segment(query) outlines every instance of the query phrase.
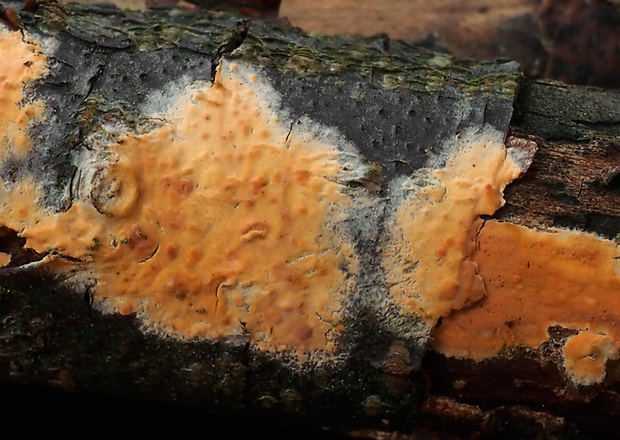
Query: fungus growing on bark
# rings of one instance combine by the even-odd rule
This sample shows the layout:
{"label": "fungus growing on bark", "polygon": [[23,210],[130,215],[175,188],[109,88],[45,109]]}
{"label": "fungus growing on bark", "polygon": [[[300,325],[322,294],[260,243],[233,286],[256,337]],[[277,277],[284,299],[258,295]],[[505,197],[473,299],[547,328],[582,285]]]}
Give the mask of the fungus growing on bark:
{"label": "fungus growing on bark", "polygon": [[27,36],[23,36],[21,32],[12,32],[0,26],[0,59],[2,63],[0,71],[0,107],[2,111],[0,119],[0,157],[7,158],[12,155],[23,156],[31,150],[32,143],[27,131],[29,125],[32,120],[42,115],[44,105],[40,102],[24,102],[24,87],[37,80],[47,73],[47,58],[42,52],[40,44]]}
{"label": "fungus growing on bark", "polygon": [[620,336],[620,278],[617,260],[619,251],[614,243],[591,234],[566,230],[538,231],[514,224],[488,220],[478,234],[478,246],[472,257],[479,267],[487,292],[486,298],[470,308],[455,311],[445,318],[433,334],[433,347],[446,355],[482,360],[498,355],[506,347],[524,346],[536,348],[549,339],[547,328],[555,326],[581,330],[579,334],[570,338],[563,349],[564,365],[571,379],[584,385],[603,381],[606,360],[617,358]]}
{"label": "fungus growing on bark", "polygon": [[[237,65],[221,62],[216,82],[191,86],[163,118],[164,124],[145,134],[126,133],[76,164],[80,168],[77,196],[68,210],[59,213],[43,206],[43,194],[34,176],[0,187],[0,224],[15,230],[26,239],[26,247],[58,259],[47,267],[78,281],[95,280],[92,293],[99,306],[125,314],[137,314],[149,330],[184,338],[216,338],[246,334],[262,349],[275,351],[286,350],[302,356],[307,352],[333,350],[336,336],[340,331],[339,311],[343,294],[351,289],[350,275],[357,267],[352,245],[341,225],[353,203],[339,182],[345,172],[341,146],[328,143],[330,138],[321,127],[304,122],[292,125],[273,111],[265,97],[276,93],[258,80],[258,73]],[[29,79],[22,63],[10,85],[13,89],[7,98],[14,113],[0,119],[0,127],[13,138],[2,140],[6,150],[27,143],[25,128],[35,113],[15,106],[21,99],[21,83]],[[23,48],[18,55],[33,57],[31,48],[3,33],[2,54],[14,43]],[[21,116],[18,142],[10,121]]]}
{"label": "fungus growing on bark", "polygon": [[493,214],[503,203],[502,193],[505,186],[523,171],[515,151],[506,149],[501,141],[501,135],[488,128],[488,133],[471,133],[458,137],[443,166],[418,170],[412,178],[400,182],[405,195],[395,211],[390,226],[391,236],[383,248],[384,259],[383,265],[390,283],[390,292],[407,313],[417,313],[433,327],[438,318],[448,315],[452,310],[470,306],[485,297],[485,290],[476,262],[471,259],[476,247],[476,236],[482,223],[479,216]]}

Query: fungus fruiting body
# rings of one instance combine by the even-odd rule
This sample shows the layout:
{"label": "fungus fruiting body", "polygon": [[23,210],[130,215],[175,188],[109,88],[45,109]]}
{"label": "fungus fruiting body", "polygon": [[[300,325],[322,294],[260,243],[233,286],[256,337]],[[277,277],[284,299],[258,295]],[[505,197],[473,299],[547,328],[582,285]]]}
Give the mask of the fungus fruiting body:
{"label": "fungus fruiting body", "polygon": [[[185,338],[217,338],[247,333],[260,348],[268,350],[289,350],[299,353],[332,349],[340,328],[338,314],[341,295],[352,287],[348,278],[356,264],[351,243],[336,230],[352,203],[338,182],[343,172],[339,148],[319,138],[321,133],[305,131],[305,124],[284,124],[262,96],[256,73],[234,64],[222,63],[215,84],[206,83],[190,86],[168,114],[160,115],[166,122],[146,134],[122,134],[95,155],[81,160],[77,196],[67,211],[55,212],[42,205],[44,194],[32,175],[0,189],[0,222],[26,238],[26,246],[39,252],[65,257],[48,266],[53,270],[72,273],[73,279],[94,280],[93,294],[100,306],[126,314],[138,314],[149,330]],[[23,111],[17,105],[22,96],[16,93],[9,95],[15,114],[1,120],[4,128]],[[2,145],[16,146],[15,140],[5,140]],[[30,56],[32,49],[26,46],[23,50]],[[23,74],[15,83],[27,81]]]}
{"label": "fungus fruiting body", "polygon": [[32,142],[27,132],[28,126],[32,120],[42,115],[43,107],[42,102],[24,102],[24,87],[43,76],[47,71],[47,57],[42,53],[40,44],[29,38],[23,39],[21,32],[12,32],[0,26],[0,108],[2,108],[2,114],[0,118],[0,156],[6,159],[11,156],[23,156],[31,150]]}
{"label": "fungus fruiting body", "polygon": [[448,355],[482,360],[498,355],[504,347],[521,345],[536,348],[549,339],[548,327],[559,326],[582,331],[569,339],[563,352],[565,367],[573,379],[580,383],[595,383],[603,380],[606,360],[617,358],[620,338],[620,277],[617,259],[619,255],[617,247],[613,242],[586,233],[564,230],[541,232],[518,225],[488,220],[478,233],[478,246],[472,257],[479,267],[487,292],[485,299],[472,307],[451,313],[434,332],[433,344],[436,349]]}
{"label": "fungus fruiting body", "polygon": [[477,133],[460,139],[439,167],[420,170],[413,178],[402,182],[405,195],[393,214],[390,238],[384,246],[384,265],[392,294],[405,313],[416,313],[435,327],[430,342],[434,349],[448,356],[482,360],[499,355],[504,348],[520,346],[536,348],[549,339],[549,327],[560,326],[581,332],[566,341],[563,366],[569,378],[579,384],[589,385],[604,380],[606,361],[618,358],[620,331],[616,323],[620,321],[620,282],[617,245],[591,234],[567,230],[539,231],[510,223],[480,219],[484,215],[491,215],[503,205],[502,192],[505,186],[522,173],[526,167],[521,154],[484,134]]}
{"label": "fungus fruiting body", "polygon": [[[47,207],[41,178],[24,169],[16,179],[5,179],[0,186],[0,226],[15,230],[25,241],[25,246],[45,256],[42,261],[49,270],[72,282],[89,286],[97,307],[106,311],[137,315],[148,332],[188,339],[246,335],[260,350],[288,351],[302,358],[308,353],[334,351],[343,328],[340,314],[362,268],[353,244],[356,208],[367,193],[350,191],[341,183],[360,170],[370,171],[352,146],[340,141],[330,130],[306,120],[291,121],[275,102],[277,94],[255,69],[222,60],[214,82],[185,84],[170,106],[156,114],[158,125],[143,133],[134,133],[120,122],[105,136],[88,136],[89,150],[75,155],[76,176],[70,205],[63,212]],[[431,346],[446,355],[481,360],[496,356],[506,347],[521,345],[536,348],[548,339],[547,328],[558,325],[577,331],[564,342],[563,366],[572,381],[586,386],[604,380],[606,361],[618,358],[620,336],[618,326],[620,282],[617,245],[593,235],[574,231],[540,231],[481,217],[493,215],[503,203],[502,190],[528,167],[518,149],[504,147],[501,133],[487,129],[461,134],[446,152],[410,177],[393,180],[390,185],[389,217],[381,233],[378,257],[386,278],[384,293],[406,315],[414,315],[434,329]],[[36,154],[29,131],[33,121],[45,122],[45,105],[28,97],[27,89],[49,71],[42,46],[28,35],[0,30],[0,158],[4,164]],[[394,372],[409,374],[409,353],[402,345],[392,346],[386,365]],[[14,265],[10,253],[0,252],[0,268]]]}
{"label": "fungus fruiting body", "polygon": [[447,315],[451,310],[466,307],[480,301],[485,295],[485,288],[476,263],[471,259],[476,246],[476,236],[481,225],[480,216],[493,214],[503,204],[502,193],[504,187],[521,173],[522,168],[498,139],[497,133],[471,133],[458,138],[443,167],[419,169],[412,179],[405,180],[401,184],[405,194],[403,200],[395,210],[390,226],[392,235],[383,248],[385,268],[390,286],[390,292],[406,312],[417,313],[433,325],[439,318]]}

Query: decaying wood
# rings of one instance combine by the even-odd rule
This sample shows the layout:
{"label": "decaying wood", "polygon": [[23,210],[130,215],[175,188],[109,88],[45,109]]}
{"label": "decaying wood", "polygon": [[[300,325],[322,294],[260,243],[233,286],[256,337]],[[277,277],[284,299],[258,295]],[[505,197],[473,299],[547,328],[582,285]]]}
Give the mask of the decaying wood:
{"label": "decaying wood", "polygon": [[[149,129],[135,107],[147,97],[178,77],[209,81],[215,56],[256,66],[264,72],[293,118],[306,117],[336,129],[357,147],[367,161],[384,163],[384,183],[418,170],[457,133],[489,125],[507,135],[507,142],[537,149],[529,171],[506,189],[506,204],[495,217],[532,227],[565,226],[615,239],[620,229],[618,179],[619,94],[520,77],[515,63],[504,61],[472,62],[445,57],[382,37],[356,40],[310,36],[277,22],[250,21],[247,36],[236,17],[202,12],[163,11],[125,12],[107,7],[84,7],[43,3],[32,11],[21,11],[18,25],[27,32],[53,38],[58,46],[51,74],[34,88],[33,94],[56,112],[53,124],[32,127],[34,142],[46,142],[45,154],[4,169],[2,178],[16,180],[25,173],[47,173],[57,183],[46,188],[49,205],[61,211],[68,178],[74,170],[70,159],[96,127],[116,119],[135,132]],[[427,349],[426,339],[405,339],[416,320],[402,320],[398,313],[367,302],[347,320],[342,362],[334,364],[299,364],[256,348],[244,337],[221,340],[181,341],[144,332],[136,317],[105,314],[93,308],[90,293],[71,290],[45,275],[7,269],[3,272],[0,299],[0,377],[9,395],[18,400],[28,387],[50,387],[73,392],[88,392],[106,401],[111,396],[169,405],[152,409],[158,414],[224,415],[228,417],[251,417],[252,423],[284,422],[290,427],[325,427],[342,434],[379,437],[388,431],[405,435],[436,430],[454,435],[498,438],[505,434],[568,438],[595,434],[612,427],[620,408],[618,382],[619,360],[608,361],[606,381],[593,387],[576,387],[561,373],[557,356],[567,329],[550,330],[550,340],[537,350],[515,349],[485,362],[449,358]],[[0,243],[2,251],[15,255],[14,268],[33,260],[21,238],[7,232]],[[362,264],[379,273],[374,242],[357,244],[368,254]],[[371,289],[372,273],[365,279]]]}

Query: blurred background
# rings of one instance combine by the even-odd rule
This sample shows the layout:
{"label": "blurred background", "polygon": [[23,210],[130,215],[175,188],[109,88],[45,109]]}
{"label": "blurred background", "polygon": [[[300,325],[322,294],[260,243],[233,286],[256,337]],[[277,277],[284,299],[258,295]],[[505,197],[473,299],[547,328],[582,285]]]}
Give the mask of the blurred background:
{"label": "blurred background", "polygon": [[[496,58],[509,58],[518,61],[526,75],[537,78],[563,81],[570,84],[590,85],[616,89],[620,87],[620,0],[433,0],[313,0],[108,0],[123,8],[138,9],[150,7],[177,7],[189,9],[197,7],[234,10],[242,14],[257,17],[286,19],[293,25],[304,30],[331,35],[366,36],[381,34],[435,50],[446,51],[460,57],[481,59]],[[83,3],[101,3],[103,0],[79,0]]]}

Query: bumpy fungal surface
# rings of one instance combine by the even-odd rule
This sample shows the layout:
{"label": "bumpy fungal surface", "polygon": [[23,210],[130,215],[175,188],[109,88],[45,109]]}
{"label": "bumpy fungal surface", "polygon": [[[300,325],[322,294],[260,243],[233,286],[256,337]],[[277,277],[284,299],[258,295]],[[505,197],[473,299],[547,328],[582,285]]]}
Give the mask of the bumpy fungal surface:
{"label": "bumpy fungal surface", "polygon": [[391,236],[383,249],[384,258],[383,263],[390,286],[390,292],[406,313],[416,313],[432,325],[441,317],[446,316],[451,310],[466,307],[475,303],[485,297],[485,288],[476,263],[472,258],[476,245],[476,235],[481,224],[480,216],[493,214],[503,203],[502,192],[505,186],[522,172],[521,166],[500,141],[499,133],[490,133],[465,135],[457,140],[443,167],[422,169],[401,184],[405,194],[404,199],[396,209],[390,226]]}
{"label": "bumpy fungal surface", "polygon": [[39,43],[18,32],[11,32],[2,26],[0,32],[0,107],[2,111],[0,118],[0,156],[6,158],[13,155],[22,156],[30,151],[32,144],[27,132],[29,124],[33,119],[42,116],[43,106],[41,102],[24,103],[24,86],[42,77],[47,71],[47,57],[43,54]]}
{"label": "bumpy fungal surface", "polygon": [[99,306],[125,314],[137,314],[149,330],[184,338],[216,338],[246,334],[262,349],[275,351],[286,350],[302,356],[307,352],[332,350],[339,331],[340,298],[353,287],[349,277],[356,269],[356,260],[342,224],[352,203],[338,182],[345,171],[339,147],[329,143],[321,128],[281,121],[261,95],[270,89],[259,82],[255,73],[234,64],[223,63],[214,84],[197,85],[186,92],[162,118],[161,126],[147,133],[116,135],[116,142],[79,159],[79,173],[75,183],[77,196],[66,212],[54,212],[42,206],[43,194],[33,178],[0,187],[0,223],[19,232],[27,246],[56,260],[48,266],[81,282],[93,281],[92,292]]}
{"label": "bumpy fungal surface", "polygon": [[549,339],[548,328],[554,326],[578,330],[578,334],[568,339],[562,352],[567,376],[576,383],[583,385],[598,383],[604,379],[606,361],[617,358],[620,345],[620,315],[620,269],[617,262],[620,254],[615,243],[587,233],[562,230],[544,232],[509,223],[481,219],[481,215],[492,215],[503,203],[502,193],[505,186],[527,168],[518,150],[506,149],[502,142],[478,134],[458,140],[444,163],[435,169],[430,168],[418,171],[414,177],[401,183],[405,196],[394,212],[390,238],[383,247],[384,263],[390,291],[405,313],[416,313],[433,326],[442,318],[430,341],[434,349],[448,356],[482,360],[499,355],[505,347],[525,346],[536,348]]}
{"label": "bumpy fungal surface", "polygon": [[[150,111],[151,131],[134,134],[120,123],[107,125],[84,141],[90,147],[74,157],[77,171],[71,190],[72,204],[60,212],[47,207],[41,179],[23,170],[16,182],[3,181],[0,186],[0,227],[12,229],[26,240],[25,246],[44,255],[42,265],[82,288],[88,285],[100,309],[139,317],[147,330],[184,339],[247,336],[260,350],[287,351],[306,359],[308,353],[335,351],[345,304],[357,290],[356,277],[362,270],[377,271],[377,266],[361,267],[351,238],[363,228],[377,229],[381,244],[377,255],[386,278],[373,277],[373,300],[384,305],[384,292],[404,315],[420,317],[429,329],[437,326],[430,341],[434,349],[446,355],[481,360],[496,356],[505,348],[522,345],[535,348],[548,340],[547,328],[556,325],[577,331],[564,343],[563,366],[572,381],[586,386],[603,381],[606,362],[620,356],[618,246],[591,234],[558,230],[543,232],[508,223],[481,219],[503,206],[502,190],[528,167],[518,148],[505,148],[501,133],[491,129],[465,133],[428,167],[390,182],[389,201],[365,200],[367,192],[347,188],[342,182],[364,180],[368,167],[361,162],[358,152],[324,127],[277,112],[276,92],[248,67],[223,61],[214,82],[177,85],[178,96],[162,93],[143,106],[165,101],[165,110]],[[0,29],[0,160],[4,166],[28,159],[33,143],[28,134],[30,123],[45,116],[43,103],[28,100],[27,88],[47,73],[47,60],[39,44],[29,36]],[[409,373],[408,350],[397,346],[389,351],[389,368],[404,374]],[[369,226],[360,211],[388,207],[387,224]],[[9,253],[0,252],[0,268],[15,265]]]}
{"label": "bumpy fungal surface", "polygon": [[447,355],[482,360],[499,354],[504,347],[523,345],[536,348],[548,339],[547,329],[553,325],[582,331],[567,341],[563,352],[565,368],[573,380],[582,384],[598,383],[604,379],[606,360],[617,358],[620,338],[620,271],[618,265],[619,252],[615,243],[590,234],[566,230],[558,230],[547,232],[536,231],[514,224],[488,220],[478,234],[478,245],[471,258],[480,268],[479,272],[487,291],[487,297],[473,307],[453,312],[444,319],[433,335],[434,347]]}

